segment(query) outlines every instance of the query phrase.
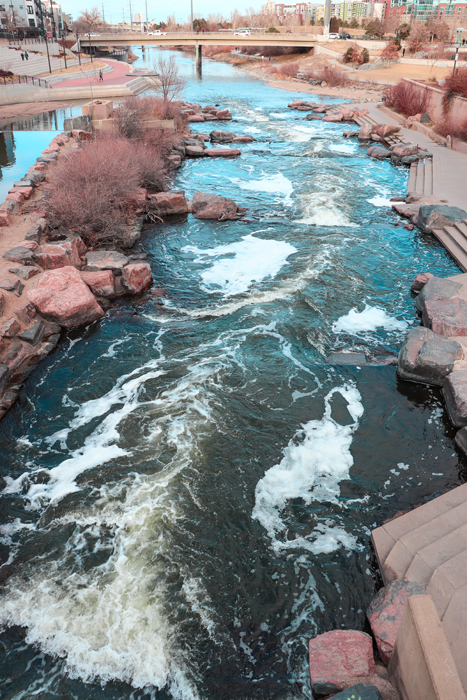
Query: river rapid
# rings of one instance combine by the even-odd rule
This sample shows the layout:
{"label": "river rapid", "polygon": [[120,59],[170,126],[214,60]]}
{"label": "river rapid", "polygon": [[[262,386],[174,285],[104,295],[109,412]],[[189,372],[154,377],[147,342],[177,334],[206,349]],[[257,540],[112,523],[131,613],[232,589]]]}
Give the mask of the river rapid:
{"label": "river rapid", "polygon": [[[230,66],[205,60],[202,82],[195,77],[193,57],[174,54],[190,80],[184,98],[230,108],[233,122],[193,125],[193,132],[222,128],[256,137],[234,161],[204,159],[185,162],[173,185],[191,197],[196,190],[224,194],[248,209],[249,222],[209,222],[183,217],[145,231],[142,244],[150,259],[156,286],[168,290],[163,304],[124,302],[97,325],[69,332],[57,351],[35,370],[16,405],[0,425],[1,472],[7,484],[0,496],[0,547],[1,697],[9,700],[70,698],[135,699],[311,698],[306,658],[308,638],[334,628],[364,629],[365,610],[380,582],[369,542],[370,530],[398,511],[463,481],[465,465],[452,446],[453,431],[445,420],[438,391],[397,380],[395,368],[382,362],[397,352],[406,329],[418,324],[409,287],[416,273],[426,271],[445,276],[459,271],[437,242],[399,227],[387,200],[405,193],[408,171],[368,159],[364,147],[342,137],[343,125],[305,121],[286,104],[300,94],[278,91]],[[342,349],[365,351],[376,366],[331,366],[326,361],[327,353]]]}

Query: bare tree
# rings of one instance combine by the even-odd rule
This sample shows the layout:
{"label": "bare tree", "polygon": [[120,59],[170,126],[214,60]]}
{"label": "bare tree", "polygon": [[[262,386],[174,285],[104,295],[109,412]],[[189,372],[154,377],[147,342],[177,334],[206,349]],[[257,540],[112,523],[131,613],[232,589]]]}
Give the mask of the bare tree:
{"label": "bare tree", "polygon": [[93,9],[89,11],[87,10],[83,11],[74,25],[79,25],[82,29],[83,33],[89,34],[95,32],[102,27],[103,23],[101,14],[95,6]]}
{"label": "bare tree", "polygon": [[165,103],[172,101],[180,96],[187,84],[187,80],[180,75],[178,67],[172,55],[167,61],[163,56],[159,56],[153,62],[153,68],[156,74],[152,79],[154,92],[162,98]]}
{"label": "bare tree", "polygon": [[415,53],[426,50],[428,41],[430,36],[430,33],[424,22],[420,21],[415,21],[411,28],[407,44],[409,53],[415,54]]}

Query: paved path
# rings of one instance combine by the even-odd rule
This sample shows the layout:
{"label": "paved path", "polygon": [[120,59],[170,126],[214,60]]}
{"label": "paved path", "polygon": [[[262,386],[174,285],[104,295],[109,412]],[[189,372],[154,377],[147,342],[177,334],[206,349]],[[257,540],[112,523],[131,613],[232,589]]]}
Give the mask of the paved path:
{"label": "paved path", "polygon": [[[401,133],[405,141],[417,144],[423,149],[433,154],[433,194],[440,199],[446,199],[451,205],[467,210],[467,155],[447,148],[433,141],[426,134],[402,127]],[[376,104],[368,103],[363,106],[369,109],[369,114],[376,122],[397,125],[397,121],[377,108]]]}
{"label": "paved path", "polygon": [[[112,69],[112,73],[105,73],[103,82],[99,83],[98,78],[92,78],[90,82],[105,86],[114,85],[123,85],[135,79],[136,75],[126,75],[130,72],[131,68],[128,63],[109,59],[99,59],[99,63],[104,63]],[[61,88],[90,86],[88,78],[84,77],[79,79],[65,79],[61,82],[55,84],[54,87]],[[88,69],[91,67],[89,63],[86,67]]]}

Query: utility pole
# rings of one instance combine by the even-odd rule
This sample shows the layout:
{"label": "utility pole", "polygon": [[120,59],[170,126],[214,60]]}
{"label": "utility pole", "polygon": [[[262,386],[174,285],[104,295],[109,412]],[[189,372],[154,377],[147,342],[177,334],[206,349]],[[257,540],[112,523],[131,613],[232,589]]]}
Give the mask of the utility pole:
{"label": "utility pole", "polygon": [[145,0],[146,16],[146,31],[147,33],[149,29],[148,16],[148,7],[147,0]]}
{"label": "utility pole", "polygon": [[191,31],[193,34],[193,0],[191,0]]}
{"label": "utility pole", "polygon": [[133,18],[132,13],[131,0],[129,0],[130,18],[130,28],[132,32],[133,30]]}
{"label": "utility pole", "polygon": [[104,6],[102,2],[102,15],[103,23],[105,23],[105,17]]}
{"label": "utility pole", "polygon": [[49,73],[52,73],[51,66],[47,36],[47,32],[45,28],[44,27],[44,20],[42,6],[42,2],[40,2],[39,5],[40,10],[41,26],[41,33],[43,37],[44,35],[46,46],[47,54],[49,69]]}

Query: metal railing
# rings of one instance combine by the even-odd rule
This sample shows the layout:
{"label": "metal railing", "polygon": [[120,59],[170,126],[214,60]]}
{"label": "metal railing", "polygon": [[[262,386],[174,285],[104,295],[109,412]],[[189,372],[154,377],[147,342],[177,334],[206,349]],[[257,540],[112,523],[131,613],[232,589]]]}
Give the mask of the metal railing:
{"label": "metal railing", "polygon": [[15,79],[7,82],[5,75],[3,78],[3,85],[12,84],[28,84],[30,81],[33,85],[37,85],[40,87],[50,88],[49,82],[43,78],[36,77],[32,76],[26,76],[16,75]]}

